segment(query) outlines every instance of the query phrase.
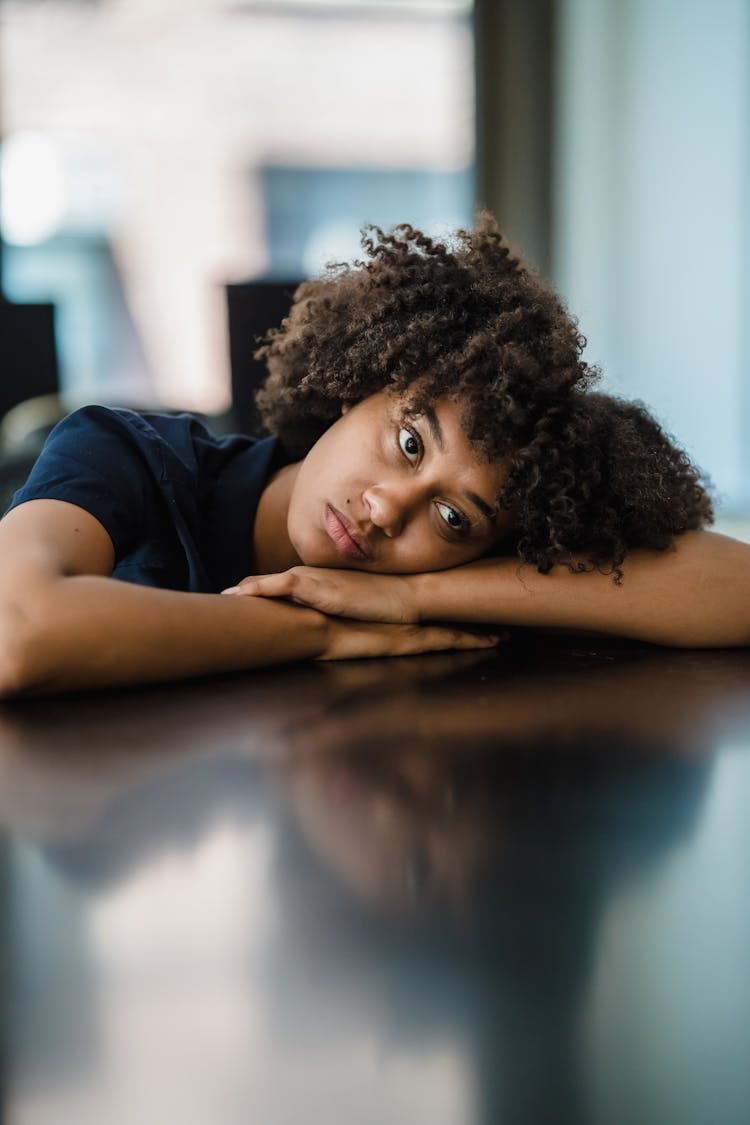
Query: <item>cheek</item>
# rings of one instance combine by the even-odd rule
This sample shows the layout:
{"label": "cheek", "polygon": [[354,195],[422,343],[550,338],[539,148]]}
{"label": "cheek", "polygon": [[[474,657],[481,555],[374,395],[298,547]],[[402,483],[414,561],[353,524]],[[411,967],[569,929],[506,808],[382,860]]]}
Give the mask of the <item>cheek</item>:
{"label": "cheek", "polygon": [[316,539],[313,514],[316,510],[315,498],[309,487],[309,481],[304,478],[298,478],[290,500],[286,521],[287,533],[292,546],[303,562],[313,565],[307,557],[314,548]]}
{"label": "cheek", "polygon": [[310,508],[300,508],[290,507],[287,523],[287,531],[291,545],[303,564],[313,566],[330,565],[327,549],[330,544],[321,530],[310,517]]}
{"label": "cheek", "polygon": [[488,536],[463,542],[452,543],[442,538],[431,522],[420,538],[420,542],[413,545],[414,554],[420,552],[422,559],[421,569],[426,570],[448,569],[473,562],[492,552],[499,540],[499,536]]}
{"label": "cheek", "polygon": [[394,572],[403,573],[415,573],[447,569],[472,561],[485,552],[486,548],[475,544],[452,544],[443,539],[428,520],[411,528],[392,542],[392,550],[388,562]]}

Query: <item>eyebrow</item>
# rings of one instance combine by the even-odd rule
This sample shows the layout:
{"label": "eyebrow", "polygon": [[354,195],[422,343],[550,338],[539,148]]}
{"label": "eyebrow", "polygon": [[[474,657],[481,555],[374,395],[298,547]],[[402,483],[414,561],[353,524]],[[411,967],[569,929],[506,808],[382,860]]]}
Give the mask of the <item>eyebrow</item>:
{"label": "eyebrow", "polygon": [[480,497],[472,491],[467,491],[466,495],[474,504],[486,518],[490,523],[495,524],[497,512]]}
{"label": "eyebrow", "polygon": [[[435,410],[431,405],[426,405],[423,412],[428,424],[432,438],[440,451],[444,452],[445,444],[441,426]],[[465,495],[485,517],[493,526],[496,521],[496,509],[491,506],[473,491],[467,491]]]}
{"label": "eyebrow", "polygon": [[432,438],[442,453],[445,447],[444,439],[440,423],[435,410],[430,404],[424,407],[423,413],[428,423]]}

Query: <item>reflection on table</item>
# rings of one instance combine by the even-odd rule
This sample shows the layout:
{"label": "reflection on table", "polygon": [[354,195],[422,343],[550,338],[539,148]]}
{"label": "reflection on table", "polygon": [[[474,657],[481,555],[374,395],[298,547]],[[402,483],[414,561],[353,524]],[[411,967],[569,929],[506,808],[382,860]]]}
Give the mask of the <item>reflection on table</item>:
{"label": "reflection on table", "polygon": [[174,687],[5,705],[0,712],[0,820],[4,826],[5,1113],[12,1125],[315,1123],[433,1122],[460,1125],[537,1122],[743,1125],[750,1117],[750,959],[750,827],[750,654],[669,652],[599,641],[537,640],[520,634],[500,652],[292,668]]}

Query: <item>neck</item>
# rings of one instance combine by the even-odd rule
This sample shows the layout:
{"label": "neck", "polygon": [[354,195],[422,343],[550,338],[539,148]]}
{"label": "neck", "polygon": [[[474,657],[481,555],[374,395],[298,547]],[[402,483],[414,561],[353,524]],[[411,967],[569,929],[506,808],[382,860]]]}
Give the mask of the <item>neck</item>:
{"label": "neck", "polygon": [[298,462],[281,468],[270,479],[260,498],[254,526],[252,568],[254,574],[264,574],[280,572],[301,563],[289,539],[287,528],[287,516],[292,489],[300,466]]}

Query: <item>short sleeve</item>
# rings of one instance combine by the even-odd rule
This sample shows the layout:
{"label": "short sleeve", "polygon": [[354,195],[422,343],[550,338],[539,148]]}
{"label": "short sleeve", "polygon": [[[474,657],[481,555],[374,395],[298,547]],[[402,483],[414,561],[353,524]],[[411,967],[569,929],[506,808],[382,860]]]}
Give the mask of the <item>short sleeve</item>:
{"label": "short sleeve", "polygon": [[75,411],[57,425],[49,436],[25,484],[14,494],[9,510],[27,501],[38,499],[54,499],[69,502],[86,510],[102,524],[112,539],[117,559],[127,555],[133,548],[142,532],[143,514],[154,501],[154,475],[161,472],[161,456],[157,440],[148,445],[147,436],[136,428],[137,415],[98,406],[91,406]]}

